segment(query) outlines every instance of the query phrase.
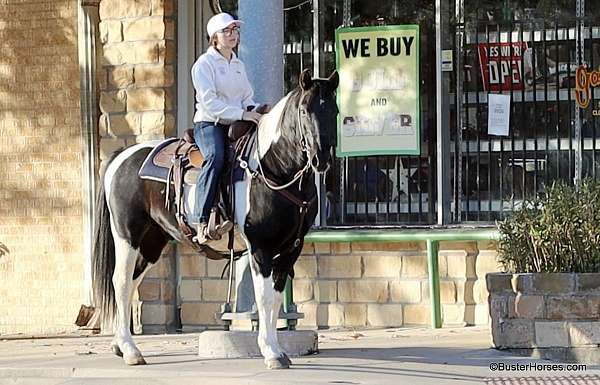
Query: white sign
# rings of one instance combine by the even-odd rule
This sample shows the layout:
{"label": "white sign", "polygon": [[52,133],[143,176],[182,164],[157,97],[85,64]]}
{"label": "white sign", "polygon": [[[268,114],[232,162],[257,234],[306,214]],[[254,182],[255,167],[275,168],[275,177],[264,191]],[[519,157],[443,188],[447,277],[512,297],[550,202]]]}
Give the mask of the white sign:
{"label": "white sign", "polygon": [[453,51],[451,50],[442,50],[442,71],[447,72],[451,72],[453,69]]}
{"label": "white sign", "polygon": [[510,109],[510,95],[494,94],[488,94],[488,135],[509,136]]}

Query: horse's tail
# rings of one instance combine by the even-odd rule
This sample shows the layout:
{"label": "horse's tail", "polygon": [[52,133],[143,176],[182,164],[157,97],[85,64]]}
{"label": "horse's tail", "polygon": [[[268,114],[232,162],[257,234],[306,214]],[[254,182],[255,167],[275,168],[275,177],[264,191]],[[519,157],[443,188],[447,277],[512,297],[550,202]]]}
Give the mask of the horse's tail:
{"label": "horse's tail", "polygon": [[112,279],[115,267],[115,247],[110,225],[110,216],[104,184],[104,180],[107,167],[121,151],[114,152],[104,163],[100,171],[100,180],[96,202],[93,248],[92,257],[92,280],[93,300],[96,311],[100,312],[100,319],[102,331],[110,332],[112,325],[115,314],[115,294]]}

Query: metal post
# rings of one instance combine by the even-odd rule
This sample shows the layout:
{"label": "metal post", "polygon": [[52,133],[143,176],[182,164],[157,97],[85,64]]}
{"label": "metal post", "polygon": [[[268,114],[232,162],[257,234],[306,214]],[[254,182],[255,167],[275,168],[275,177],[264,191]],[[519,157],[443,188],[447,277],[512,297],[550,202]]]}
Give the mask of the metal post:
{"label": "metal post", "polygon": [[239,53],[241,58],[245,65],[249,79],[254,89],[254,98],[257,102],[274,104],[283,97],[284,87],[284,70],[283,65],[284,61],[283,48],[283,2],[274,0],[245,0],[239,2],[239,18],[245,22],[242,29]]}
{"label": "metal post", "polygon": [[[283,305],[283,311],[289,315],[293,313],[297,313],[297,309],[293,299],[293,284],[292,279],[288,277],[284,290]],[[286,318],[286,322],[289,330],[295,330],[297,322],[296,318]]]}
{"label": "metal post", "polygon": [[[575,152],[575,168],[574,181],[576,186],[579,186],[582,180],[583,148],[582,144],[581,121],[581,112],[579,106],[575,104],[574,128]],[[585,4],[585,0],[576,0],[576,18],[577,22],[576,33],[576,55],[577,65],[582,65],[584,58],[584,37],[583,33],[584,29],[584,20],[583,22]]]}
{"label": "metal post", "polygon": [[450,169],[450,134],[449,94],[450,88],[450,76],[449,72],[442,72],[442,50],[449,49],[449,1],[436,0],[436,88],[437,140],[437,162],[437,210],[438,224],[443,225],[448,223],[450,219],[451,176]]}
{"label": "metal post", "polygon": [[431,322],[432,328],[441,328],[442,324],[441,314],[440,295],[439,270],[438,263],[438,256],[439,242],[434,240],[428,239],[427,242],[428,267],[429,281],[429,286],[431,305]]}
{"label": "metal post", "polygon": [[[284,87],[283,20],[283,0],[245,0],[238,3],[238,15],[245,23],[242,29],[239,53],[241,59],[245,65],[249,79],[254,89],[254,100],[259,103],[268,103],[273,104],[283,97]],[[236,312],[250,312],[254,303],[254,293],[249,263],[250,257],[247,253],[236,262]]]}
{"label": "metal post", "polygon": [[343,0],[343,26],[345,27],[349,27],[350,25],[352,9],[351,5],[352,1],[353,0]]}
{"label": "metal post", "polygon": [[463,89],[464,73],[462,60],[463,44],[465,30],[464,11],[464,0],[456,0],[455,12],[457,23],[455,41],[455,65],[454,70],[456,74],[455,93],[456,123],[456,135],[455,152],[454,157],[455,161],[454,166],[456,170],[455,175],[454,187],[457,192],[454,204],[454,219],[457,223],[461,220],[462,202],[462,142],[463,118],[463,113],[466,113],[463,108]]}
{"label": "metal post", "polygon": [[[312,49],[313,69],[313,77],[322,77],[324,68],[324,58],[325,54],[324,50],[323,29],[324,18],[322,14],[323,6],[323,0],[313,0],[312,2],[313,10],[313,45]],[[324,226],[326,223],[326,212],[325,208],[326,196],[326,189],[324,183],[320,174],[315,174],[315,183],[317,187],[318,209],[318,214],[315,220],[315,226]]]}

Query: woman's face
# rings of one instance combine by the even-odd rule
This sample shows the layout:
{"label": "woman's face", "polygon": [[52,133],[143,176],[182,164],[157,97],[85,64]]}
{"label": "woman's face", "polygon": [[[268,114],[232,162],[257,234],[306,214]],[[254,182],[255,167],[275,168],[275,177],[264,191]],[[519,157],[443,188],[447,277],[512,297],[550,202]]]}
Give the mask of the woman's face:
{"label": "woman's face", "polygon": [[231,25],[217,32],[217,42],[218,46],[225,48],[233,49],[238,45],[239,41],[239,26],[236,24],[231,24]]}

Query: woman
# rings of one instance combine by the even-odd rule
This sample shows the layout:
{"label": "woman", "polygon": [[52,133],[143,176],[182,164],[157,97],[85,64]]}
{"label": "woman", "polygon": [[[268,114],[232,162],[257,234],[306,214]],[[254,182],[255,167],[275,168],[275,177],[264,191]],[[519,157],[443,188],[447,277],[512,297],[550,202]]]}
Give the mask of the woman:
{"label": "woman", "polygon": [[212,239],[219,239],[234,226],[228,219],[216,228],[216,235],[210,236],[207,225],[211,209],[213,207],[225,158],[225,143],[228,126],[235,120],[245,120],[257,123],[262,115],[252,110],[258,105],[253,101],[253,90],[248,80],[243,63],[238,59],[234,50],[239,43],[239,30],[243,22],[226,13],[221,13],[214,16],[208,21],[207,30],[210,41],[208,50],[198,58],[192,68],[192,80],[196,93],[196,112],[194,118],[194,134],[195,140],[205,160],[197,181],[194,214],[190,221],[196,226],[198,243],[203,244]]}

